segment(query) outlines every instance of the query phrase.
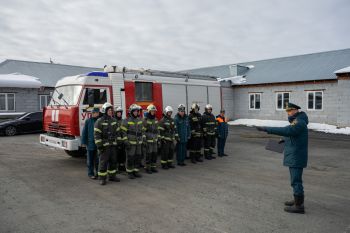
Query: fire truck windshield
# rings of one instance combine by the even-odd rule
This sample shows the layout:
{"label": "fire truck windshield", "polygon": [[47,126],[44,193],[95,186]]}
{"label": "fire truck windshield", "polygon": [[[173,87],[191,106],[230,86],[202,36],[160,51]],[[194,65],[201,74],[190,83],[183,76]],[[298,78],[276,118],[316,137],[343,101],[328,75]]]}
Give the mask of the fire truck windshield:
{"label": "fire truck windshield", "polygon": [[78,101],[82,88],[82,86],[78,85],[73,85],[69,86],[66,86],[56,87],[55,91],[54,91],[49,105],[63,105],[61,106],[70,105],[76,105]]}

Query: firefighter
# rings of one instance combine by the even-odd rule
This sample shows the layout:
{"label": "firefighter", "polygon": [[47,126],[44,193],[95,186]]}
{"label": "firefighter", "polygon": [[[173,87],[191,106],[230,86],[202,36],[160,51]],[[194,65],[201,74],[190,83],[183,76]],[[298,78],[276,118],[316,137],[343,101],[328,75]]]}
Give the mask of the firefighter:
{"label": "firefighter", "polygon": [[215,117],[212,113],[212,105],[208,104],[205,107],[205,111],[202,116],[202,127],[203,131],[204,149],[204,158],[208,160],[214,159],[217,158],[213,156],[213,151],[215,148],[216,140],[217,126],[217,122]]}
{"label": "firefighter", "polygon": [[129,117],[123,121],[121,128],[122,136],[126,149],[127,160],[127,164],[126,169],[129,179],[133,179],[143,177],[139,172],[139,168],[141,155],[142,151],[141,150],[143,139],[142,120],[138,116],[140,111],[138,106],[136,104],[132,104],[129,108]]}
{"label": "firefighter", "polygon": [[126,158],[125,145],[122,139],[121,125],[122,125],[123,120],[122,116],[123,114],[123,110],[121,107],[117,107],[115,113],[115,117],[117,121],[117,147],[118,171],[119,173],[127,171],[126,170],[125,164],[126,162]]}
{"label": "firefighter", "polygon": [[189,116],[189,120],[191,131],[191,138],[188,144],[189,145],[190,159],[192,163],[201,162],[203,162],[201,153],[202,143],[202,117],[200,113],[199,112],[200,108],[198,104],[194,103],[193,103],[191,107],[191,111]]}
{"label": "firefighter", "polygon": [[161,145],[161,164],[163,169],[176,168],[173,164],[174,147],[174,143],[177,139],[178,141],[178,136],[176,126],[174,120],[171,116],[172,116],[173,110],[171,106],[167,106],[164,110],[163,118],[160,120],[159,125],[160,133],[162,142]]}
{"label": "firefighter", "polygon": [[174,118],[175,124],[178,134],[177,142],[176,146],[177,156],[177,162],[178,166],[186,166],[185,161],[185,160],[187,153],[187,143],[190,138],[190,128],[189,124],[188,117],[185,113],[185,106],[181,103],[178,107],[178,112]]}
{"label": "firefighter", "polygon": [[144,141],[143,143],[145,151],[146,157],[145,165],[145,169],[148,174],[150,174],[158,172],[156,168],[157,157],[158,143],[159,136],[158,121],[156,118],[156,112],[157,110],[155,105],[151,104],[147,107],[147,112],[145,113],[143,121]]}
{"label": "firefighter", "polygon": [[95,143],[98,149],[99,153],[99,168],[98,175],[101,181],[100,184],[105,186],[107,175],[110,182],[111,181],[119,182],[121,180],[116,177],[117,161],[116,147],[117,129],[117,123],[113,115],[113,108],[110,103],[106,103],[102,106],[102,110],[103,116],[96,121],[94,128],[94,133]]}

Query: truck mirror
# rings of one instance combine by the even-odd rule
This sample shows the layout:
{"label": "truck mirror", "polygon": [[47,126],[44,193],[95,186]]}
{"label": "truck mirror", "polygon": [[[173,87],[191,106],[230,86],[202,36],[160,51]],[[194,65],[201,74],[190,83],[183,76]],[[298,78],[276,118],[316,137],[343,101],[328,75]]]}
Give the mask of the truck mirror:
{"label": "truck mirror", "polygon": [[63,93],[60,93],[57,98],[60,100],[63,98]]}
{"label": "truck mirror", "polygon": [[94,90],[92,89],[93,90],[88,90],[88,103],[89,107],[94,107]]}

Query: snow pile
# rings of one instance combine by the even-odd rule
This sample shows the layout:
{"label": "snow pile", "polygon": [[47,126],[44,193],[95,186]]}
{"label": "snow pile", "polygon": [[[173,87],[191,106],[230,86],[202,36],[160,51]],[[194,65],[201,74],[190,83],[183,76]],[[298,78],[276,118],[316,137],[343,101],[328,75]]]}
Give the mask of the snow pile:
{"label": "snow pile", "polygon": [[12,73],[14,74],[0,74],[0,87],[7,87],[26,88],[40,88],[42,85],[38,78],[30,76],[17,73]]}
{"label": "snow pile", "polygon": [[333,73],[337,74],[346,73],[350,73],[350,66],[348,67],[346,67],[342,69],[338,70]]}
{"label": "snow pile", "polygon": [[241,84],[245,83],[247,81],[245,77],[246,76],[239,75],[241,76],[236,76],[224,78],[219,78],[216,80],[220,82],[225,81],[223,82],[230,81],[231,83],[231,85],[238,84],[238,85]]}
{"label": "snow pile", "polygon": [[[288,121],[269,120],[249,119],[239,119],[232,121],[228,122],[228,124],[233,125],[244,125],[252,127],[253,126],[258,126],[279,127],[283,127],[289,125]],[[327,124],[315,123],[308,123],[308,128],[312,130],[322,132],[336,134],[341,134],[350,135],[350,127],[340,128],[335,127],[337,126]]]}

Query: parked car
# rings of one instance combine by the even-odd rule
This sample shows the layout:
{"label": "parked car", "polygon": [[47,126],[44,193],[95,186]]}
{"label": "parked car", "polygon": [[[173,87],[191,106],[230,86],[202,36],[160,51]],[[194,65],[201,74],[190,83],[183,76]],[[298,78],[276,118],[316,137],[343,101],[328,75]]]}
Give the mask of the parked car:
{"label": "parked car", "polygon": [[21,133],[27,133],[42,132],[43,130],[43,117],[42,112],[30,112],[22,115],[15,119],[8,120],[6,121],[0,122],[0,133],[4,134],[8,136],[12,136]]}

